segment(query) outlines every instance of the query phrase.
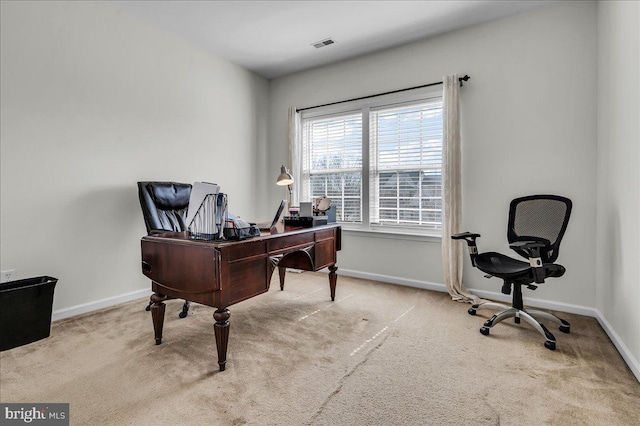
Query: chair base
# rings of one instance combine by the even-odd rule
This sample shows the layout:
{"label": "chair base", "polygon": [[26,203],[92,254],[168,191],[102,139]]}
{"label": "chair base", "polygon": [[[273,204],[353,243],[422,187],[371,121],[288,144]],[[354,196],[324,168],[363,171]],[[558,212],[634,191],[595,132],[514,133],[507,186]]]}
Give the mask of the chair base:
{"label": "chair base", "polygon": [[467,311],[471,315],[475,315],[477,310],[485,308],[501,310],[484,323],[483,327],[479,330],[482,335],[489,335],[490,328],[502,321],[508,318],[514,318],[515,323],[520,323],[520,319],[524,320],[545,337],[545,341],[544,346],[551,350],[556,350],[556,339],[543,324],[539,322],[536,318],[546,319],[554,322],[560,325],[560,331],[566,333],[570,333],[570,325],[567,321],[547,312],[533,309],[530,310],[520,309],[503,304],[494,302],[484,302],[479,304],[475,304]]}

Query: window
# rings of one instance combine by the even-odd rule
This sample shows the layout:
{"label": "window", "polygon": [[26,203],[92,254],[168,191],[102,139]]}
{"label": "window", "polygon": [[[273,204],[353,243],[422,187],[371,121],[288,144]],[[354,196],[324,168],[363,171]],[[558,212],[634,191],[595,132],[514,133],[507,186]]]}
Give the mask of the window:
{"label": "window", "polygon": [[340,222],[367,229],[390,229],[409,228],[424,230],[440,230],[442,222],[442,96],[437,96],[407,102],[381,105],[368,105],[356,110],[307,114],[302,115],[302,199],[312,199],[326,194],[336,206],[337,218]]}
{"label": "window", "polygon": [[305,199],[312,199],[322,195],[327,195],[336,206],[337,220],[347,222],[362,222],[362,216],[362,113],[350,113],[331,117],[312,120],[303,120],[303,166],[302,170],[304,186],[311,188],[303,194]]}

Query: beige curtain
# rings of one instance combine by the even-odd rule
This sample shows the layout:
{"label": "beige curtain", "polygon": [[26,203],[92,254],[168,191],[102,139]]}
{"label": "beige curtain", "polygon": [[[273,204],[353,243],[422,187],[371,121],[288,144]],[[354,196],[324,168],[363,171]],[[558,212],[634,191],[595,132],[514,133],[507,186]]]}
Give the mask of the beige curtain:
{"label": "beige curtain", "polygon": [[291,202],[291,206],[299,206],[300,195],[302,186],[302,177],[301,170],[302,166],[301,127],[301,120],[300,113],[296,111],[296,107],[290,107],[288,114],[288,145],[289,159],[288,166],[293,177],[294,181],[292,187]]}
{"label": "beige curtain", "polygon": [[464,254],[463,253],[463,244],[450,238],[454,234],[460,232],[462,219],[461,190],[461,149],[459,109],[459,80],[456,74],[443,77],[443,150],[442,157],[443,179],[443,198],[442,255],[445,284],[453,300],[463,302],[475,303],[476,297],[469,292],[462,284]]}

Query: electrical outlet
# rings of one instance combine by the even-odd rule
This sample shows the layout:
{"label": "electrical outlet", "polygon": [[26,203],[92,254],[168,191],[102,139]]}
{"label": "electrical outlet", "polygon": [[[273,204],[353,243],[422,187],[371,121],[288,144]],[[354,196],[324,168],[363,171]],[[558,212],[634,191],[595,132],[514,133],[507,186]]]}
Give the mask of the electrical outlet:
{"label": "electrical outlet", "polygon": [[11,270],[7,270],[1,271],[0,279],[0,283],[4,283],[7,282],[12,281],[15,274],[15,269],[9,269]]}

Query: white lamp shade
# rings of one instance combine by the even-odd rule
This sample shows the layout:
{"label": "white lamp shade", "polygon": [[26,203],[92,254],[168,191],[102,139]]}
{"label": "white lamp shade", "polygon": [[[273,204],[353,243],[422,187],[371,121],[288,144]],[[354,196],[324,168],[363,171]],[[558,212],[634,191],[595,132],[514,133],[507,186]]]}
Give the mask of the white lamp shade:
{"label": "white lamp shade", "polygon": [[277,179],[277,185],[285,186],[286,185],[291,185],[294,181],[294,180],[291,174],[289,173],[284,165],[282,165],[281,168],[281,172]]}

